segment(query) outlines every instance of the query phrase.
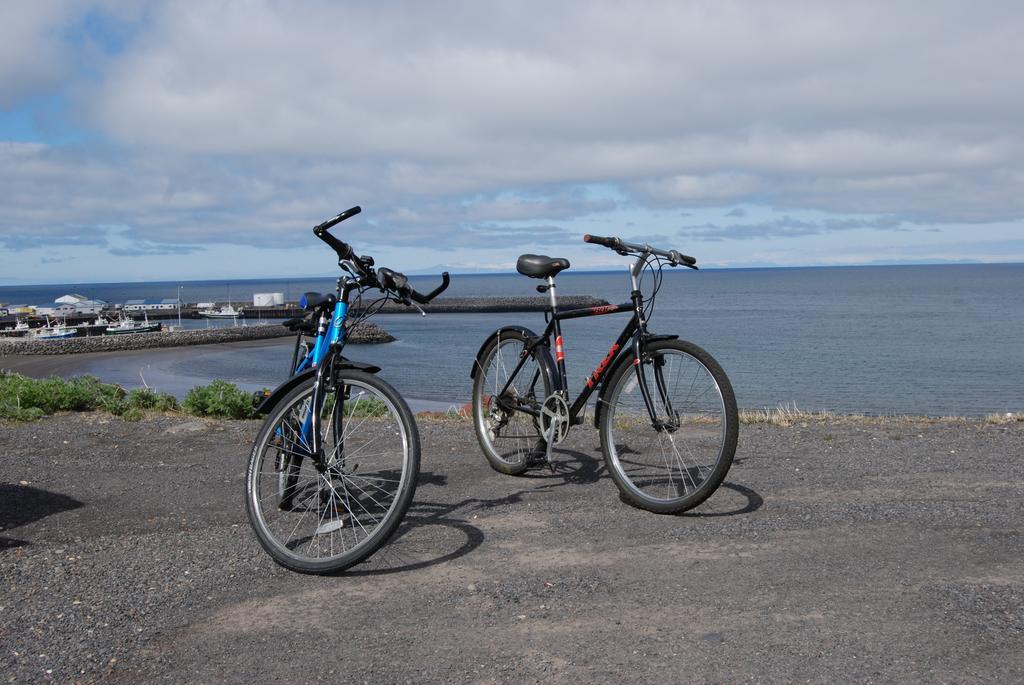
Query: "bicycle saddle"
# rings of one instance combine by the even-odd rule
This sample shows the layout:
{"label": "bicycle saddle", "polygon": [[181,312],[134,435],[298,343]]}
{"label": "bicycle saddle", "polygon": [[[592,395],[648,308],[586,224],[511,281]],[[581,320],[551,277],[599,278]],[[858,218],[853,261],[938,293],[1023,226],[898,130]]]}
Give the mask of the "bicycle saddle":
{"label": "bicycle saddle", "polygon": [[332,306],[337,298],[333,293],[323,294],[312,292],[303,293],[303,295],[299,302],[300,306],[307,310],[311,310],[323,305]]}
{"label": "bicycle saddle", "polygon": [[533,278],[544,278],[555,275],[559,272],[570,267],[570,263],[567,259],[561,258],[553,258],[543,255],[523,254],[518,258],[517,265],[517,271],[521,274]]}

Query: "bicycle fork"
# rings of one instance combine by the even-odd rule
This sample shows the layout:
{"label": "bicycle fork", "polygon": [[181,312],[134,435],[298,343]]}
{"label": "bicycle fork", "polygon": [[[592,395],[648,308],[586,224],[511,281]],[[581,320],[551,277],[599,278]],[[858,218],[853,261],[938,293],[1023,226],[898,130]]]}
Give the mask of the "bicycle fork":
{"label": "bicycle fork", "polygon": [[653,427],[658,432],[667,431],[671,433],[678,429],[679,425],[678,417],[671,404],[668,394],[663,372],[664,361],[653,357],[650,362],[653,366],[655,383],[660,399],[666,411],[667,421],[662,421],[658,415],[657,408],[654,403],[643,367],[645,362],[643,358],[640,337],[639,335],[634,338],[634,368],[641,393]]}

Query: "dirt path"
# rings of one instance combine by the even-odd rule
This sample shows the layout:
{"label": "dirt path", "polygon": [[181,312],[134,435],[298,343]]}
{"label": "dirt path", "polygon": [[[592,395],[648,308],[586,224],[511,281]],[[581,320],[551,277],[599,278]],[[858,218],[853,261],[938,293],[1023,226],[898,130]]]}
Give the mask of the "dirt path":
{"label": "dirt path", "polygon": [[1020,681],[1024,676],[1024,424],[827,423],[793,427],[743,426],[737,462],[721,492],[689,516],[659,517],[622,504],[598,456],[596,431],[577,430],[558,453],[560,469],[517,479],[492,472],[479,454],[468,423],[422,421],[423,476],[412,511],[396,540],[370,561],[337,578],[298,576],[276,567],[254,541],[241,502],[244,459],[256,425],[160,417],[135,425],[99,415],[80,415],[0,428],[0,677],[13,681],[86,680],[421,682],[826,681]]}

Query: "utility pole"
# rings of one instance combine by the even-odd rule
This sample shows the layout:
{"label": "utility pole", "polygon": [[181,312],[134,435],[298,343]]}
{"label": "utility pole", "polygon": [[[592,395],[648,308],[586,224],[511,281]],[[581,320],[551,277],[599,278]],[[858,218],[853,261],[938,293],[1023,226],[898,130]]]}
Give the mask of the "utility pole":
{"label": "utility pole", "polygon": [[178,296],[177,300],[178,310],[178,324],[180,329],[182,325],[181,308],[181,293],[182,287],[179,283],[178,288]]}

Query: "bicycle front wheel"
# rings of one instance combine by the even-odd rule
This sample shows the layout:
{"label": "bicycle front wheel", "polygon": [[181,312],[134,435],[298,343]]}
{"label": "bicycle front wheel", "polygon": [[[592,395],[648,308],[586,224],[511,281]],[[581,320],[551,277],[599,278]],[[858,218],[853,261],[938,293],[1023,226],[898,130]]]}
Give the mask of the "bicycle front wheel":
{"label": "bicycle front wheel", "polygon": [[339,572],[367,558],[391,537],[410,505],[418,479],[420,450],[417,428],[408,406],[391,386],[370,374],[354,370],[339,370],[333,389],[327,390],[319,413],[320,455],[311,452],[313,379],[291,391],[266,418],[256,438],[247,470],[247,514],[260,543],[276,562],[290,569],[308,573]]}
{"label": "bicycle front wheel", "polygon": [[[707,499],[722,483],[732,463],[738,436],[738,414],[733,390],[723,370],[707,352],[692,343],[672,339],[646,345],[641,364],[621,364],[611,379],[600,426],[601,444],[607,467],[624,497],[635,506],[657,513],[677,513],[693,508]],[[657,418],[653,422],[642,392],[637,370],[643,374]]]}

